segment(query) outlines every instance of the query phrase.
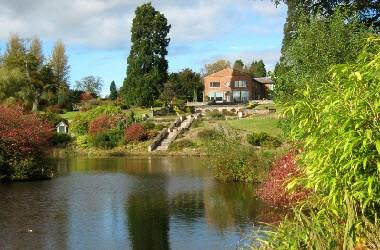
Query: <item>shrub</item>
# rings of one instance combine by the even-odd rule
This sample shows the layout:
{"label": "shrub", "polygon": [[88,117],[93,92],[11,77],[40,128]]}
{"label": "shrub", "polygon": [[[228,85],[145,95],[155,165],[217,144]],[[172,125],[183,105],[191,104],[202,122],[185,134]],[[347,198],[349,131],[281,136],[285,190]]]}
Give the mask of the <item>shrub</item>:
{"label": "shrub", "polygon": [[93,135],[103,133],[115,127],[117,122],[117,118],[118,117],[105,114],[102,114],[89,122],[88,129],[89,134]]}
{"label": "shrub", "polygon": [[53,129],[51,124],[43,120],[35,114],[25,112],[19,107],[12,107],[0,106],[0,179],[18,180],[38,178],[43,178],[51,175],[52,169],[46,162],[46,152],[48,149],[50,139],[53,134]]}
{"label": "shrub", "polygon": [[153,130],[151,130],[146,133],[147,139],[152,139],[156,137],[159,133],[160,132]]}
{"label": "shrub", "polygon": [[83,112],[78,114],[76,118],[72,120],[71,127],[72,131],[77,135],[84,135],[88,133],[88,129],[89,122],[93,120],[97,117],[103,114],[110,115],[116,115],[121,113],[121,108],[116,106],[110,105],[105,105],[103,106],[99,106],[86,112],[86,113]]}
{"label": "shrub", "polygon": [[247,141],[251,144],[255,146],[267,146],[276,147],[281,146],[281,141],[276,137],[271,136],[264,132],[260,132],[262,133],[253,133],[247,136]]}
{"label": "shrub", "polygon": [[215,136],[212,136],[207,145],[209,158],[208,164],[211,164],[211,167],[215,169],[216,177],[217,179],[228,182],[254,182],[261,181],[262,172],[269,166],[269,159],[263,155],[258,158],[257,152],[250,147],[241,145],[241,139],[238,134],[230,130],[213,131]]}
{"label": "shrub", "polygon": [[141,141],[146,139],[146,133],[144,128],[141,124],[137,123],[126,128],[125,130],[124,137],[125,135],[125,140],[127,143],[133,141]]}
{"label": "shrub", "polygon": [[179,151],[183,149],[188,148],[194,147],[194,142],[188,139],[183,139],[181,140],[177,140],[170,144],[169,149],[171,151]]}
{"label": "shrub", "polygon": [[89,145],[89,136],[87,135],[79,135],[81,136],[77,136],[75,142],[78,147],[83,148],[87,148]]}
{"label": "shrub", "polygon": [[56,146],[64,145],[62,146],[64,146],[68,144],[71,140],[71,136],[67,134],[61,133],[54,133],[50,140],[51,145]]}
{"label": "shrub", "polygon": [[155,127],[155,123],[147,121],[143,123],[142,124],[145,130],[153,130]]}
{"label": "shrub", "polygon": [[116,146],[117,146],[118,143],[120,139],[120,137],[118,133],[114,131],[111,131],[107,133],[100,133],[93,135],[95,136],[90,137],[91,139],[91,144],[97,148],[110,149]]}
{"label": "shrub", "polygon": [[306,198],[310,192],[306,191],[305,189],[299,188],[295,191],[292,192],[286,191],[286,186],[291,179],[294,178],[300,174],[298,167],[296,166],[295,159],[296,154],[294,151],[286,154],[273,164],[268,174],[268,178],[260,188],[258,191],[258,194],[260,198],[268,203],[273,206],[280,207],[285,207],[293,204],[302,199]]}

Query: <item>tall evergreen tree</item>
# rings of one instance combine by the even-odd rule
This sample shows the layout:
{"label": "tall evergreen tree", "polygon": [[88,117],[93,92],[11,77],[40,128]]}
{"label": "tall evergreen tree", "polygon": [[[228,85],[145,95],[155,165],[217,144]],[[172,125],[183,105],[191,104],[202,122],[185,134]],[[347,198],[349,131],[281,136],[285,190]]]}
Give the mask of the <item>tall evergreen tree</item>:
{"label": "tall evergreen tree", "polygon": [[131,48],[127,61],[128,65],[127,70],[127,75],[123,83],[122,94],[126,103],[132,105],[150,106],[157,97],[158,97],[163,88],[163,84],[168,78],[168,63],[166,59],[167,51],[167,46],[169,45],[170,39],[167,37],[171,26],[168,23],[166,17],[154,8],[149,2],[140,6],[136,10],[132,25]]}
{"label": "tall evergreen tree", "polygon": [[255,76],[256,77],[264,77],[268,74],[267,73],[264,62],[262,61],[264,60],[259,60],[256,65],[257,65]]}
{"label": "tall evergreen tree", "polygon": [[242,60],[240,59],[239,59],[235,61],[233,67],[233,69],[241,71],[245,70],[244,69],[244,64]]}
{"label": "tall evergreen tree", "polygon": [[118,96],[116,85],[114,81],[112,81],[110,85],[110,94],[109,98],[112,100],[116,100],[117,98],[117,94]]}

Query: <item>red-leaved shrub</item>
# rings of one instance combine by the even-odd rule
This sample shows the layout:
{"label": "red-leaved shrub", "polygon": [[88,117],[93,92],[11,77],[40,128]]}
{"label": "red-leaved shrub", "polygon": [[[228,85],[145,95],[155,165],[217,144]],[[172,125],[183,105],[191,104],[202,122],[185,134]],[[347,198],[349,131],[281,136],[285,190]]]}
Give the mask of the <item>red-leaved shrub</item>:
{"label": "red-leaved shrub", "polygon": [[53,130],[52,125],[38,117],[37,114],[31,113],[24,113],[21,107],[14,107],[12,108],[4,106],[0,106],[0,144],[7,154],[30,154],[39,150],[43,150],[47,148],[49,139],[53,134]]}
{"label": "red-leaved shrub", "polygon": [[126,142],[137,141],[141,141],[145,139],[146,139],[146,133],[144,128],[141,124],[137,123],[126,128],[124,133]]}
{"label": "red-leaved shrub", "polygon": [[88,128],[89,134],[94,135],[102,133],[114,128],[117,122],[117,118],[115,116],[111,116],[106,114],[102,114],[93,120],[89,122],[89,124]]}
{"label": "red-leaved shrub", "polygon": [[291,205],[305,198],[310,192],[300,187],[295,190],[291,193],[286,190],[286,186],[291,179],[291,178],[296,176],[300,174],[299,170],[295,162],[296,151],[291,151],[275,162],[268,174],[268,178],[267,179],[258,191],[258,194],[260,198],[273,206],[280,207],[286,207]]}
{"label": "red-leaved shrub", "polygon": [[96,98],[89,92],[83,92],[80,96],[80,100],[82,101],[86,101]]}

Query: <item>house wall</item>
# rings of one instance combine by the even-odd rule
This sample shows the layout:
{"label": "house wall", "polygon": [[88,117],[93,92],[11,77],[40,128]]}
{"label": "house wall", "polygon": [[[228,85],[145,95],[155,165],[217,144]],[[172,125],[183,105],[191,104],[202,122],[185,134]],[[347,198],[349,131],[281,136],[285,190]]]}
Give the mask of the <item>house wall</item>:
{"label": "house wall", "polygon": [[[247,76],[208,76],[204,78],[205,96],[210,96],[210,93],[217,92],[231,92],[231,97],[232,95],[232,91],[248,91],[249,93],[249,99],[250,101],[253,97],[253,86],[251,77]],[[244,88],[226,86],[227,81],[228,82],[233,83],[236,81],[240,81],[242,80],[246,81],[248,87]],[[220,87],[218,88],[210,87],[210,82],[220,82]]]}

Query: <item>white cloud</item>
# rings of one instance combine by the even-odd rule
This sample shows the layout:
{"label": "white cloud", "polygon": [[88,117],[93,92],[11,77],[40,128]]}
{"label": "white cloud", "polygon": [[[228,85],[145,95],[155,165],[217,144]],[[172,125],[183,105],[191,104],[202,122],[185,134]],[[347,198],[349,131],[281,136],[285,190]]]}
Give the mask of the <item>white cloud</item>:
{"label": "white cloud", "polygon": [[[0,0],[0,40],[6,41],[10,33],[18,33],[22,36],[30,37],[36,34],[44,39],[55,40],[60,38],[66,43],[73,45],[79,45],[96,48],[123,48],[128,47],[130,40],[130,30],[135,8],[144,2],[140,0],[38,0],[31,1],[26,0]],[[172,41],[184,42],[201,41],[227,34],[237,28],[242,28],[243,16],[258,15],[267,15],[269,19],[283,11],[282,7],[277,9],[270,0],[262,1],[256,0],[197,0],[192,1],[184,0],[153,0],[152,4],[160,11],[164,13],[172,27],[170,35]]]}

